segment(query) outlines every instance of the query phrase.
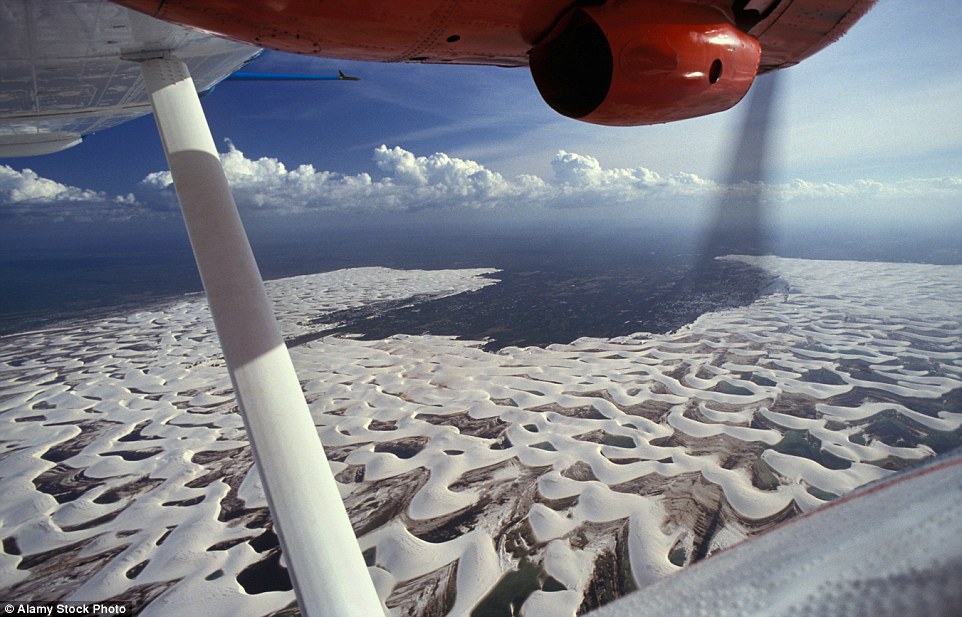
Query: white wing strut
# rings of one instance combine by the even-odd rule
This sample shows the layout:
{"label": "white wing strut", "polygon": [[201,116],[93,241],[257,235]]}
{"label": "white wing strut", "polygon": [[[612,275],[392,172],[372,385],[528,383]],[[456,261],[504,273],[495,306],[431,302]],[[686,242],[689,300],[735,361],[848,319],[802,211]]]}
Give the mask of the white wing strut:
{"label": "white wing strut", "polygon": [[307,616],[368,617],[385,614],[368,572],[274,315],[232,196],[192,80],[184,63],[166,58],[144,60],[141,65],[169,165],[216,328],[286,561],[302,613]]}

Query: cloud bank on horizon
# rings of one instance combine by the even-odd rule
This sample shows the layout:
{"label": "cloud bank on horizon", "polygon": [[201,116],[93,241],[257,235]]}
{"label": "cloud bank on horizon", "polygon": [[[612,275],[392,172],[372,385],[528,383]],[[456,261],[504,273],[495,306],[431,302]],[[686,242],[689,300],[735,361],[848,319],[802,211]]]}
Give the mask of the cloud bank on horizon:
{"label": "cloud bank on horizon", "polygon": [[[662,208],[710,201],[724,191],[735,194],[763,189],[772,201],[807,206],[815,204],[860,207],[900,204],[962,205],[962,177],[912,178],[891,182],[864,179],[849,183],[813,182],[799,178],[787,183],[725,185],[692,173],[660,174],[644,167],[608,169],[592,156],[559,150],[550,162],[554,177],[546,179],[528,173],[509,178],[474,161],[452,157],[442,152],[422,157],[400,147],[378,146],[373,153],[374,170],[353,175],[315,169],[313,165],[303,164],[291,169],[274,157],[249,158],[228,140],[227,151],[220,156],[239,207],[243,212],[273,214],[341,213],[494,210],[528,211],[590,208],[647,207]],[[110,195],[99,191],[66,185],[25,168],[21,171],[0,164],[0,219],[9,222],[60,222],[127,221],[177,215],[176,197],[168,170],[149,173],[128,195]]]}

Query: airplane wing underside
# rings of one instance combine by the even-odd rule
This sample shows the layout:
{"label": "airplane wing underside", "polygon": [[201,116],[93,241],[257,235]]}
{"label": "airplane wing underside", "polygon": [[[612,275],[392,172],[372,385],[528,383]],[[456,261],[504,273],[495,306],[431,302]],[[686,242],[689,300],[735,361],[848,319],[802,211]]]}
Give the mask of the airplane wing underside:
{"label": "airplane wing underside", "polygon": [[143,58],[145,53],[170,54],[186,62],[199,92],[207,90],[260,53],[261,49],[163,22],[103,0],[47,0],[43,2],[28,0],[7,0],[0,5],[0,156],[23,156],[50,153],[75,145],[87,135],[152,112],[139,65],[129,60]]}

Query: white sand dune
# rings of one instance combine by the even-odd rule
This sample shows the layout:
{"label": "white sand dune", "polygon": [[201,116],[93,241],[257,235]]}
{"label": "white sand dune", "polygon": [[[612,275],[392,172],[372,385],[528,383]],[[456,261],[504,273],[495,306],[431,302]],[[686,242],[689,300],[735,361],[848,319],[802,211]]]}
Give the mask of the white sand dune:
{"label": "white sand dune", "polygon": [[[962,267],[739,257],[778,274],[788,285],[744,308],[708,314],[676,332],[484,352],[478,342],[435,336],[400,336],[374,341],[321,336],[331,325],[324,314],[386,300],[415,302],[495,284],[490,270],[410,271],[368,268],[286,279],[269,284],[312,412],[379,592],[395,615],[510,615],[512,603],[526,615],[571,615],[598,606],[788,519],[958,444],[962,428]],[[194,613],[201,602],[209,615],[266,615],[289,607],[295,599],[279,563],[279,550],[203,300],[195,297],[172,305],[0,339],[0,599],[133,600],[146,616]]]}
{"label": "white sand dune", "polygon": [[962,545],[962,486],[959,481],[962,453],[955,453],[859,490],[806,517],[799,517],[771,531],[683,571],[680,575],[667,577],[637,592],[592,612],[592,617],[679,617],[732,614],[762,617],[843,617],[868,614],[874,617],[935,616],[955,617],[962,605]]}

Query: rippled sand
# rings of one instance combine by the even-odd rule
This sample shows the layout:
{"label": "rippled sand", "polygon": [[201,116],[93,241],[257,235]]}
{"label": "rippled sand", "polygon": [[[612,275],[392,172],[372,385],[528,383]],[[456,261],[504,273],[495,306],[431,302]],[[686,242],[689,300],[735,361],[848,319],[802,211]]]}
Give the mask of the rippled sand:
{"label": "rippled sand", "polygon": [[[396,615],[510,614],[512,604],[529,614],[568,615],[598,606],[853,489],[959,445],[962,416],[962,267],[737,257],[776,273],[785,283],[748,307],[708,314],[676,332],[485,353],[478,342],[428,336],[400,336],[374,342],[324,336],[323,314],[378,301],[445,296],[492,284],[491,270],[407,271],[368,268],[286,279],[269,285],[312,411],[380,595]],[[20,599],[128,599],[146,607],[142,615],[181,615],[202,603],[209,614],[261,615],[283,610],[294,600],[232,396],[203,300],[195,299],[170,306],[0,339],[0,539],[0,597]]]}

